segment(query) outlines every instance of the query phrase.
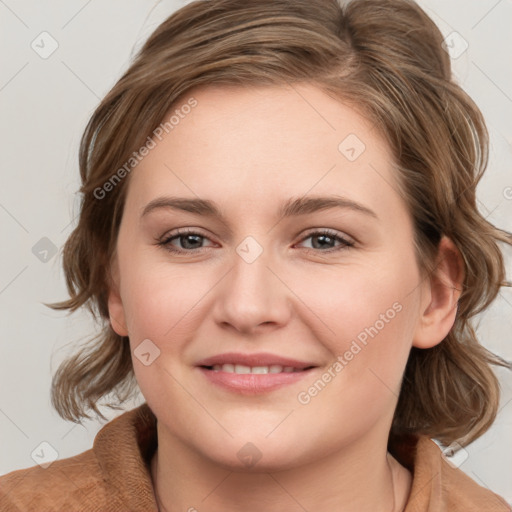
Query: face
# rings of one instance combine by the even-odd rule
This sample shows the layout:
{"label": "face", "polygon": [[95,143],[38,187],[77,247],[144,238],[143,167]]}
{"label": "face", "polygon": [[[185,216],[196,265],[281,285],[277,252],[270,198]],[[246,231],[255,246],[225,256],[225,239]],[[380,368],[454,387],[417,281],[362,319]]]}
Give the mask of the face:
{"label": "face", "polygon": [[113,269],[114,282],[109,299],[110,320],[118,334],[130,336],[134,369],[142,393],[159,420],[159,434],[171,445],[185,447],[197,456],[227,467],[248,467],[247,460],[258,461],[257,468],[276,469],[308,463],[372,438],[386,441],[406,361],[416,335],[426,295],[415,259],[412,221],[402,197],[397,192],[391,152],[372,125],[352,109],[308,84],[294,87],[238,88],[205,88],[193,92],[198,104],[153,148],[131,174]]}

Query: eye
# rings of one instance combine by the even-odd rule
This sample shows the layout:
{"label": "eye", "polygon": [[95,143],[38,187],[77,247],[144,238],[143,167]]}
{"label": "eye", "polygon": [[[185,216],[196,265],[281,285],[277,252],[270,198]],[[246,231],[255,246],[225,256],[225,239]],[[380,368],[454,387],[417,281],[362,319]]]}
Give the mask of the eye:
{"label": "eye", "polygon": [[[197,252],[201,249],[203,249],[202,243],[209,238],[195,231],[189,230],[180,230],[178,229],[168,235],[159,241],[157,245],[162,247],[171,252],[178,253],[188,253]],[[175,247],[177,243],[182,247]]]}
{"label": "eye", "polygon": [[[200,233],[189,229],[183,230],[177,229],[156,243],[156,244],[173,253],[197,253],[206,248],[203,244],[208,238]],[[320,252],[332,252],[342,250],[354,246],[355,243],[343,237],[336,232],[326,229],[311,232],[305,237],[304,237],[300,243],[311,240],[310,247],[304,247],[307,251]]]}
{"label": "eye", "polygon": [[[307,240],[311,239],[311,247],[304,247],[309,250],[324,252],[331,252],[345,249],[354,246],[355,243],[343,237],[336,232],[326,229],[310,232],[306,237],[302,239],[302,243]],[[338,246],[334,245],[338,242]]]}

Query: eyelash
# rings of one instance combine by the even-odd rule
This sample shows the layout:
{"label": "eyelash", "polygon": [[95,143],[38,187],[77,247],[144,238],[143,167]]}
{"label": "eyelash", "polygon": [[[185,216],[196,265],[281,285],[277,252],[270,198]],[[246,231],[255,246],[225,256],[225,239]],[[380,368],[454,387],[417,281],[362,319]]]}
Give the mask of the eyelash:
{"label": "eyelash", "polygon": [[[207,249],[207,247],[202,247],[194,249],[178,249],[171,245],[170,242],[176,239],[190,235],[195,235],[203,239],[207,239],[207,237],[193,230],[177,230],[158,242],[157,245],[172,253],[179,254],[189,254],[201,252],[203,249]],[[335,232],[328,229],[323,229],[311,232],[299,241],[303,242],[311,237],[326,236],[342,244],[340,246],[331,248],[324,250],[312,248],[305,248],[307,252],[326,253],[331,253],[350,248],[354,246],[354,242],[347,240]]]}

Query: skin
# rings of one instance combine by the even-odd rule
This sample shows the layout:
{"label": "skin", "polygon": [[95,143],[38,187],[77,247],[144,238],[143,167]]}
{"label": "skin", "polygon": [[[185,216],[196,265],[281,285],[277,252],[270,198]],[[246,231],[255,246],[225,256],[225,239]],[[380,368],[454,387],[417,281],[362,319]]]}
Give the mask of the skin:
{"label": "skin", "polygon": [[[148,367],[133,356],[134,370],[142,393],[158,419],[158,450],[152,461],[152,473],[161,508],[170,512],[186,510],[213,511],[380,511],[401,510],[408,497],[411,474],[386,452],[386,443],[410,347],[428,348],[442,341],[453,325],[462,276],[460,255],[448,238],[442,238],[436,272],[423,280],[414,255],[412,218],[396,188],[391,151],[375,128],[358,113],[308,83],[293,87],[238,88],[208,87],[193,91],[198,104],[132,171],[113,264],[109,304],[111,324],[118,334],[130,337],[132,350],[148,338],[161,353]],[[270,392],[250,396],[233,393],[211,384],[194,366],[200,359],[226,352],[268,352],[314,363],[318,368],[300,381]],[[350,347],[353,340],[397,303],[402,308],[307,405],[298,402],[297,395],[311,386]],[[351,199],[372,210],[378,218],[354,210],[336,207],[288,218],[277,217],[278,208],[285,200],[305,196],[337,195]],[[213,200],[225,216],[224,220],[168,208],[159,208],[140,218],[148,202],[165,195]],[[350,162],[337,148],[349,134],[355,134],[367,147],[358,158]],[[253,236],[264,252],[250,265],[235,250],[247,236]],[[189,228],[205,238],[178,237],[167,244],[184,252],[178,255],[157,244],[180,229]],[[248,468],[236,453],[250,441],[262,458]],[[352,248],[311,233],[326,228],[354,243]]]}

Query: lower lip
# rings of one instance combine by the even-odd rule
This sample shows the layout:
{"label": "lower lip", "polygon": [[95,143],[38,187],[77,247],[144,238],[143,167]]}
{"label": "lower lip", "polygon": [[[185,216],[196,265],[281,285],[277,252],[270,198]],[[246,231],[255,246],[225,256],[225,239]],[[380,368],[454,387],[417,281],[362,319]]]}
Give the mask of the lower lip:
{"label": "lower lip", "polygon": [[202,374],[211,382],[230,391],[245,394],[259,394],[275,390],[285,386],[290,385],[299,381],[311,373],[315,369],[310,369],[297,372],[266,374],[241,374],[210,370],[203,367],[198,367]]}

